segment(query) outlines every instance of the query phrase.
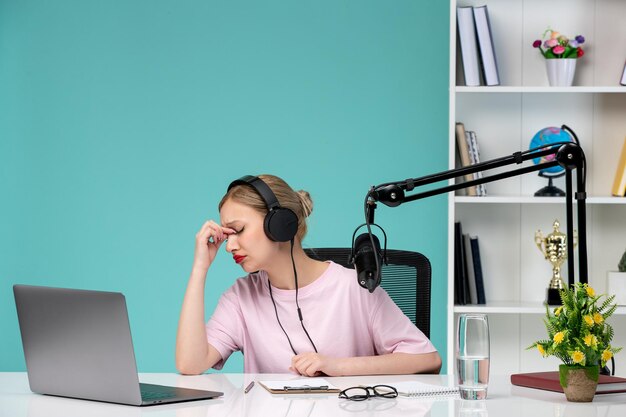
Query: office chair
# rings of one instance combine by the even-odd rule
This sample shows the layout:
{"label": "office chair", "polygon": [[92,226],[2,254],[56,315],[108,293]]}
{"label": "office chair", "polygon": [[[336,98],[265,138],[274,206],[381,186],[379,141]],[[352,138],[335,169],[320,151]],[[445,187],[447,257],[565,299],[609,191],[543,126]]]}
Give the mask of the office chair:
{"label": "office chair", "polygon": [[[431,266],[429,260],[421,253],[408,251],[387,249],[387,256],[388,266],[383,264],[381,286],[404,313],[426,336],[430,338],[430,309],[431,277]],[[323,261],[330,260],[345,267],[353,269],[354,265],[349,263],[351,248],[304,248],[305,253],[311,258]]]}

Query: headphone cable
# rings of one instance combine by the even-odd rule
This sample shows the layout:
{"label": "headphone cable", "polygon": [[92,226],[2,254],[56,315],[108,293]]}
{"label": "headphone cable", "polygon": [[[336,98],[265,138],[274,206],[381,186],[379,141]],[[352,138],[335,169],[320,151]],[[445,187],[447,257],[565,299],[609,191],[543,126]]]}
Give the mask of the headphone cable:
{"label": "headphone cable", "polygon": [[268,284],[271,301],[272,301],[276,317],[279,325],[281,329],[285,335],[287,339],[291,349],[295,356],[297,353],[294,348],[286,331],[282,325],[278,315],[276,303],[275,303],[272,292],[272,286],[268,279]]}
{"label": "headphone cable", "polygon": [[318,353],[318,351],[308,332],[303,323],[303,318],[300,307],[298,301],[298,290],[299,286],[298,283],[297,272],[294,258],[293,253],[294,243],[294,239],[291,239],[291,257],[294,274],[295,286],[295,297],[296,305],[300,323],[307,337],[311,343],[313,347],[315,352]]}
{"label": "headphone cable", "polygon": [[[296,290],[295,298],[298,315],[301,325],[315,352],[318,353],[318,351],[303,323],[303,317],[299,306],[298,297],[298,285],[297,272],[294,258],[293,254],[294,242],[294,238],[291,241],[291,249],[290,251],[293,269],[294,270],[295,292]],[[294,355],[298,355],[290,339],[279,318],[275,301],[273,297],[272,286],[268,279],[268,284],[270,296],[278,323],[281,329],[285,335],[287,339],[291,349]]]}

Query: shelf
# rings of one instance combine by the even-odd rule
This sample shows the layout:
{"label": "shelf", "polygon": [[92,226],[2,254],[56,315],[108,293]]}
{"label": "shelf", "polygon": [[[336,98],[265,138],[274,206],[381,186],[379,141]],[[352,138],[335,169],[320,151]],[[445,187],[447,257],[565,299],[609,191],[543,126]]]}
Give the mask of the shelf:
{"label": "shelf", "polygon": [[[522,196],[490,196],[480,197],[454,196],[454,203],[467,204],[565,204],[565,197],[544,197]],[[626,204],[626,197],[602,197],[589,197],[585,200],[587,205],[609,205],[613,204],[617,205]],[[574,200],[574,204],[576,204],[576,200]]]}
{"label": "shelf", "polygon": [[536,302],[503,301],[493,302],[484,305],[454,305],[454,313],[486,313],[509,314],[525,314],[529,313],[544,314],[546,311],[545,306],[540,303]]}
{"label": "shelf", "polygon": [[[546,310],[544,304],[537,302],[502,301],[498,301],[482,305],[455,305],[453,310],[455,314],[466,313],[502,314],[545,314]],[[626,306],[619,306],[613,315],[626,315]]]}
{"label": "shelf", "polygon": [[[452,0],[450,17],[448,169],[459,166],[456,122],[463,123],[465,129],[477,132],[482,160],[486,161],[528,148],[528,141],[541,127],[567,125],[577,131],[586,154],[586,212],[588,272],[589,282],[600,295],[607,292],[607,271],[614,269],[623,252],[626,233],[626,197],[611,197],[611,187],[626,133],[626,86],[619,86],[619,77],[624,69],[624,57],[611,52],[626,48],[626,25],[620,24],[618,16],[626,15],[626,0],[569,0],[565,9],[562,2],[547,2],[542,0]],[[454,345],[458,315],[464,313],[490,314],[492,366],[510,373],[531,372],[545,367],[540,356],[522,349],[546,333],[541,323],[547,311],[541,300],[552,268],[535,245],[535,230],[549,230],[552,219],[564,216],[566,197],[535,197],[534,192],[546,184],[545,180],[529,174],[523,178],[489,182],[487,196],[481,197],[450,194],[448,200],[447,293],[449,301],[454,299],[456,269],[472,267],[473,257],[460,260],[455,251],[462,248],[455,236],[455,222],[461,222],[464,234],[480,237],[481,272],[487,300],[495,300],[485,305],[449,305],[447,339],[447,372],[455,369]],[[457,7],[481,6],[487,4],[501,86],[464,86],[464,71],[457,30]],[[546,29],[546,16],[551,16],[551,25],[562,30],[575,30],[587,37],[588,54],[579,62],[573,87],[549,87],[543,58],[530,46]],[[611,323],[615,330],[615,346],[626,346],[626,305],[618,307],[615,313],[619,317]],[[554,184],[564,190],[565,180]],[[509,172],[503,167],[499,167],[494,173]],[[578,218],[577,206],[573,217]]]}
{"label": "shelf", "polygon": [[545,93],[549,94],[560,93],[588,93],[592,94],[597,93],[626,93],[626,86],[584,86],[562,87],[534,86],[530,87],[520,86],[496,86],[492,87],[482,86],[475,87],[457,86],[455,88],[456,93]]}

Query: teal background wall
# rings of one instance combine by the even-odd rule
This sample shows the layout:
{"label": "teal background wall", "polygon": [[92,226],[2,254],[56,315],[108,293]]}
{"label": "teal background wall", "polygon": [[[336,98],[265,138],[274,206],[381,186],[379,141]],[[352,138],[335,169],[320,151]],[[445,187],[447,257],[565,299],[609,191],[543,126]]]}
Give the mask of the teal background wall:
{"label": "teal background wall", "polygon": [[[237,1],[181,0],[90,1],[82,0],[28,1],[2,0],[0,8],[0,371],[21,371],[25,368],[11,285],[18,283],[119,291],[126,294],[139,371],[174,372],[174,347],[178,315],[192,261],[195,234],[205,219],[218,218],[217,204],[230,181],[244,174],[273,173],[285,178],[295,188],[308,190],[316,202],[305,246],[348,246],[354,228],[363,221],[362,203],[369,186],[447,169],[449,3],[406,0]],[[388,231],[390,247],[421,251],[431,259],[434,269],[432,340],[445,357],[447,197],[442,196],[395,208],[379,207],[376,220]],[[207,316],[211,313],[220,294],[243,272],[222,252],[210,271],[207,286]],[[242,356],[231,357],[224,370],[242,371]]]}

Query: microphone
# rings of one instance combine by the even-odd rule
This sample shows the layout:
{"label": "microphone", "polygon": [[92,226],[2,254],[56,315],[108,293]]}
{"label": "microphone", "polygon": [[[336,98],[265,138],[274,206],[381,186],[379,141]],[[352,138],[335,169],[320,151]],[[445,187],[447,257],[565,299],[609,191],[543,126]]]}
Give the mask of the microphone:
{"label": "microphone", "polygon": [[373,248],[369,233],[363,233],[356,238],[353,245],[354,251],[353,261],[357,274],[358,283],[361,287],[365,288],[371,293],[380,285],[381,277],[381,270],[383,261],[381,252],[380,243],[378,237],[372,234],[374,244]]}

